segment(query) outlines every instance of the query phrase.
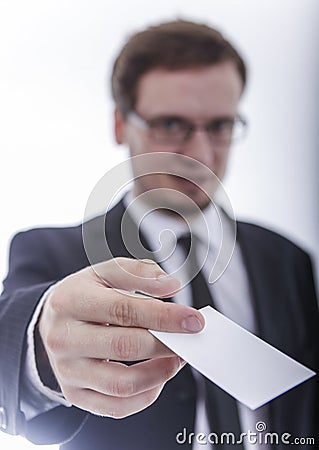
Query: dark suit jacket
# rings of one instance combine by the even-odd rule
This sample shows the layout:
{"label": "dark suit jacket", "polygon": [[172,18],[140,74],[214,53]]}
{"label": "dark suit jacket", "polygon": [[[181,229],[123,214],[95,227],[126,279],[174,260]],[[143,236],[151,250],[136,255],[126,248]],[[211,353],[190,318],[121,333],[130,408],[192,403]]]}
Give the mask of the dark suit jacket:
{"label": "dark suit jacket", "polygon": [[[190,368],[186,366],[174,379],[167,383],[158,400],[146,410],[127,418],[119,420],[94,416],[74,407],[68,408],[60,406],[27,422],[19,406],[21,390],[20,376],[25,353],[26,331],[35,308],[44,291],[53,283],[89,264],[83,247],[81,225],[76,227],[36,229],[17,234],[11,242],[8,273],[1,298],[0,309],[0,401],[2,419],[6,421],[6,432],[23,435],[35,443],[62,443],[63,450],[167,450],[180,449],[181,445],[176,443],[176,434],[186,428],[189,432],[193,431],[196,397],[196,388]],[[307,254],[283,237],[257,226],[239,222],[237,230],[238,242],[241,248],[249,279],[259,336],[295,359],[316,371],[318,370],[318,311],[310,260]],[[267,430],[280,433],[287,432],[294,437],[305,437],[314,436],[318,428],[318,387],[317,376],[284,394],[270,403],[270,422]],[[119,230],[124,207],[121,202],[107,214],[106,232],[113,256],[129,256],[121,239]],[[97,235],[101,218],[90,220],[92,233]],[[103,260],[106,255],[96,255],[96,261]],[[285,447],[279,443],[275,448]]]}

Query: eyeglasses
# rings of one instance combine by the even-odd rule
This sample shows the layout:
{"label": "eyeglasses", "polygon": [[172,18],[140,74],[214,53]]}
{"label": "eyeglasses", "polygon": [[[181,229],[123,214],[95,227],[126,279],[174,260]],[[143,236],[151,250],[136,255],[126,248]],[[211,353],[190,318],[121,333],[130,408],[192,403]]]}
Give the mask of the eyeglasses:
{"label": "eyeglasses", "polygon": [[151,139],[160,144],[175,145],[183,144],[189,140],[197,130],[204,130],[212,143],[218,145],[225,145],[236,139],[242,138],[248,125],[242,117],[238,115],[233,118],[223,117],[209,121],[203,124],[197,124],[183,117],[172,115],[160,116],[149,119],[144,118],[134,111],[128,113],[127,118],[138,127],[147,131]]}

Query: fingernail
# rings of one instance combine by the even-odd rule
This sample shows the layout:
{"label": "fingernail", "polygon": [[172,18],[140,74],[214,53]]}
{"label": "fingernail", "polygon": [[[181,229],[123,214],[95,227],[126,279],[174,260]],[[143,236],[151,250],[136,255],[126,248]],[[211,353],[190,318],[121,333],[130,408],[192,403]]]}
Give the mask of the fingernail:
{"label": "fingernail", "polygon": [[202,329],[202,325],[199,319],[195,316],[187,316],[182,322],[182,327],[185,331],[192,332],[197,332],[201,330]]}

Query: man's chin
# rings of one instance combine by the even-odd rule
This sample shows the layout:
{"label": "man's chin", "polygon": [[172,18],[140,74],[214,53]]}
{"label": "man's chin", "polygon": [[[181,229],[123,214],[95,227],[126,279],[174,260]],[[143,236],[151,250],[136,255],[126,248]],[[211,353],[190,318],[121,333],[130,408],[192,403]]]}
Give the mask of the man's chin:
{"label": "man's chin", "polygon": [[185,183],[183,187],[179,184],[177,187],[175,183],[166,183],[165,188],[163,184],[155,187],[153,183],[152,187],[148,186],[135,185],[135,196],[138,197],[152,209],[156,209],[167,210],[167,214],[188,215],[192,215],[198,213],[209,205],[212,201],[213,193],[211,196],[212,186],[208,189],[203,190],[192,183]]}
{"label": "man's chin", "polygon": [[193,214],[197,212],[206,208],[212,201],[213,194],[212,194],[206,190],[205,191],[201,189],[197,186],[188,186],[188,189],[183,189],[175,190],[176,194],[167,195],[167,203],[169,203],[173,206],[175,205],[176,208],[183,211],[184,213]]}
{"label": "man's chin", "polygon": [[168,214],[173,215],[188,216],[198,214],[208,206],[212,202],[207,196],[199,198],[196,196],[193,198],[189,196],[183,196],[186,194],[182,194],[183,198],[181,200],[181,196],[177,194],[176,196],[177,198],[173,195],[166,197],[162,196],[160,201],[161,209]]}

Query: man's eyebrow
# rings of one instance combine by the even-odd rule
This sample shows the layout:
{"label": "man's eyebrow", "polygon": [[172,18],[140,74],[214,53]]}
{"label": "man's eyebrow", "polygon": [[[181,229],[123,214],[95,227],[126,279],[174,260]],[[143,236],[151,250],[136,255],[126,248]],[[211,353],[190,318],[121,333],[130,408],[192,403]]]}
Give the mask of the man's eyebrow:
{"label": "man's eyebrow", "polygon": [[173,120],[177,120],[190,121],[192,120],[181,115],[175,114],[158,114],[160,115],[155,115],[149,118],[148,120],[156,120],[160,119],[169,120],[167,119]]}
{"label": "man's eyebrow", "polygon": [[233,121],[235,119],[237,115],[236,114],[234,115],[224,115],[215,117],[210,119],[211,122],[216,122],[229,121]]}

